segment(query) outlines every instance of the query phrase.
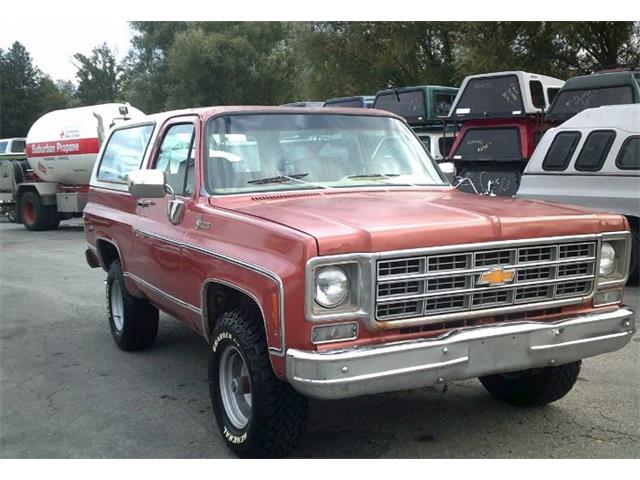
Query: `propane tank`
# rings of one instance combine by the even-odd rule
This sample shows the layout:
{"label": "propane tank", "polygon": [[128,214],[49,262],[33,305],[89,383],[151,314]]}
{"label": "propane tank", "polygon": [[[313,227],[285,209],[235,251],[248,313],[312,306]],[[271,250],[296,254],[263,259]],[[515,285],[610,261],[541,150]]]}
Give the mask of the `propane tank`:
{"label": "propane tank", "polygon": [[108,135],[110,127],[119,122],[141,117],[145,114],[139,110],[124,103],[112,103],[107,104],[52,111],[42,116],[34,123],[28,133],[26,149],[28,161],[35,174],[43,181],[72,185],[81,185],[88,184],[102,142]]}

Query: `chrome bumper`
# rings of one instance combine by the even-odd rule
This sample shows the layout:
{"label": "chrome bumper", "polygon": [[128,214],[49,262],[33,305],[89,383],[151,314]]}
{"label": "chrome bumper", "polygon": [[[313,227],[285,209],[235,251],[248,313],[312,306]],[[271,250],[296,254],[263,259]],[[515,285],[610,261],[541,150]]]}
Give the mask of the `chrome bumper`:
{"label": "chrome bumper", "polygon": [[444,337],[343,350],[336,350],[322,353],[289,349],[286,358],[287,378],[296,390],[310,398],[335,399],[424,387],[452,380],[461,380],[492,374],[562,364],[620,349],[628,343],[635,330],[633,310],[625,307],[609,312],[583,315],[551,323],[523,322],[457,329]]}

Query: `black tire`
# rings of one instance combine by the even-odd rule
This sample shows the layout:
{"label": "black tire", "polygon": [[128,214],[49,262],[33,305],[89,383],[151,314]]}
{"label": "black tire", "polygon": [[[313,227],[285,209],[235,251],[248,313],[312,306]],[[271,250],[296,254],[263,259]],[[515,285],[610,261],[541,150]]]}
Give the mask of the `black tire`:
{"label": "black tire", "polygon": [[[126,289],[120,261],[115,259],[110,265],[107,277],[106,292],[108,319],[113,339],[118,347],[125,351],[134,351],[148,348],[153,344],[157,335],[159,316],[158,309],[145,300],[134,297]],[[119,294],[123,300],[121,306],[116,308],[121,309],[121,312],[114,312],[111,299],[113,294],[115,299]],[[120,317],[121,321],[113,316]]]}
{"label": "black tire", "polygon": [[493,396],[508,404],[522,407],[541,406],[561,399],[572,389],[578,377],[582,361],[578,361],[562,365],[506,374],[498,374],[480,377],[480,382]]}
{"label": "black tire", "polygon": [[21,218],[25,228],[31,231],[37,231],[52,230],[58,227],[60,219],[55,205],[51,206],[46,206],[42,204],[42,200],[40,196],[37,192],[30,191],[23,194],[20,200],[20,206]]}
{"label": "black tire", "polygon": [[14,205],[12,206],[10,206],[7,211],[7,217],[9,221],[9,222],[14,223],[16,222],[16,206]]}
{"label": "black tire", "polygon": [[[212,336],[209,359],[209,386],[213,410],[219,430],[228,448],[241,458],[269,458],[285,456],[293,450],[306,426],[307,410],[307,399],[298,393],[288,384],[277,378],[271,366],[262,323],[256,315],[242,309],[224,312],[219,320]],[[251,396],[251,403],[246,425],[240,428],[232,422],[222,399],[220,367],[222,357],[231,350],[243,360],[248,376],[248,390]]]}

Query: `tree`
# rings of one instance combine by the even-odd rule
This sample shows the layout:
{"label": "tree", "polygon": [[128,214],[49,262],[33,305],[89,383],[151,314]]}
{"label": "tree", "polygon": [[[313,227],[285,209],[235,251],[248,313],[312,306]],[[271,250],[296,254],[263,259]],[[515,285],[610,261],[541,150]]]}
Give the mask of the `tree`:
{"label": "tree", "polygon": [[121,68],[112,52],[105,42],[93,49],[91,55],[88,57],[80,53],[74,54],[74,59],[78,62],[76,66],[78,69],[76,76],[78,80],[77,97],[81,105],[89,105],[113,102],[118,101],[120,94]]}
{"label": "tree", "polygon": [[39,89],[41,77],[41,73],[33,64],[31,56],[21,43],[16,42],[5,52],[0,49],[0,136],[7,137],[26,136],[28,130],[31,125],[40,115],[40,104],[41,98]]}

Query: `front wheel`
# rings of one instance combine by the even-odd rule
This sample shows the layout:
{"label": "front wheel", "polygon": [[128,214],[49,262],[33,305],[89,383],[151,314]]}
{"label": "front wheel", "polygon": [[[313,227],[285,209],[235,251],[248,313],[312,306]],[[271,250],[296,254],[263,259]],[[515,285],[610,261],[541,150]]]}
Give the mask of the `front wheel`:
{"label": "front wheel", "polygon": [[306,425],[307,400],[286,383],[277,378],[271,366],[262,322],[255,316],[241,309],[225,312],[219,320],[212,336],[209,360],[209,386],[212,404],[219,430],[228,448],[240,457],[254,458],[283,457],[293,450]]}
{"label": "front wheel", "polygon": [[578,377],[581,365],[581,360],[563,365],[503,374],[497,374],[480,377],[480,382],[493,396],[508,404],[524,407],[533,406],[541,406],[561,399],[572,389]]}
{"label": "front wheel", "polygon": [[7,217],[9,221],[9,222],[14,223],[16,222],[16,207],[17,206],[14,205],[10,206],[7,212]]}

